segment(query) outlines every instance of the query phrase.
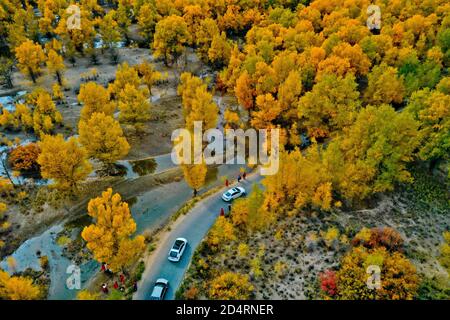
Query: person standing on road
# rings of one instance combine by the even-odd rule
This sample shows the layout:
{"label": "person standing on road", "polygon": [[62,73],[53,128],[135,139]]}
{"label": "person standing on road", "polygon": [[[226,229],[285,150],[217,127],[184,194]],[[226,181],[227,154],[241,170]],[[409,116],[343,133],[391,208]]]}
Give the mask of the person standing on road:
{"label": "person standing on road", "polygon": [[238,175],[237,182],[238,180],[238,184],[241,180],[241,175]]}

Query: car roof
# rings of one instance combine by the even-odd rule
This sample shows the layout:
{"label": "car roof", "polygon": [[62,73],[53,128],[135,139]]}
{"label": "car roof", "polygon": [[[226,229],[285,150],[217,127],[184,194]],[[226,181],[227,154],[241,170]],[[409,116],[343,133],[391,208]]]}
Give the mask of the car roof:
{"label": "car roof", "polygon": [[163,286],[159,285],[156,285],[153,290],[151,296],[154,297],[160,298],[163,290]]}

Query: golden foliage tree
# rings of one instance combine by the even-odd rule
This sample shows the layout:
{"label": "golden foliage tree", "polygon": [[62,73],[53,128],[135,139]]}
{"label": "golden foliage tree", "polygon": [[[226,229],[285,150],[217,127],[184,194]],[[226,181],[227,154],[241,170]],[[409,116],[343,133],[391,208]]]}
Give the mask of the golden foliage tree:
{"label": "golden foliage tree", "polygon": [[25,75],[30,77],[34,84],[36,81],[36,77],[40,74],[41,70],[41,66],[45,60],[45,56],[44,52],[42,48],[39,44],[34,43],[30,40],[27,40],[15,49],[16,57],[20,71]]}
{"label": "golden foliage tree", "polygon": [[403,83],[403,78],[399,76],[396,68],[389,67],[385,64],[374,67],[368,76],[368,86],[364,93],[364,97],[367,103],[375,105],[386,103],[386,104],[395,103],[401,103],[405,94],[405,89]]}
{"label": "golden foliage tree", "polygon": [[450,94],[446,94],[440,91],[431,91],[427,88],[413,93],[407,106],[406,109],[419,123],[419,129],[422,140],[422,145],[420,146],[419,155],[423,160],[430,160],[432,164],[443,159],[449,159],[450,149]]}
{"label": "golden foliage tree", "polygon": [[[383,247],[376,248],[370,250],[363,247],[354,247],[351,252],[344,257],[339,270],[336,274],[337,290],[337,298],[347,300],[409,300],[413,299],[418,288],[419,280],[414,265],[399,252],[390,253]],[[370,289],[367,284],[368,274],[366,270],[369,265],[375,265],[380,267],[381,289]]]}
{"label": "golden foliage tree", "polygon": [[79,123],[79,142],[85,147],[88,156],[96,158],[108,165],[127,155],[130,147],[124,135],[119,123],[112,117],[103,113],[94,113],[88,121],[81,120]]}
{"label": "golden foliage tree", "polygon": [[46,62],[49,72],[54,73],[57,79],[59,85],[63,85],[63,78],[62,78],[65,67],[63,58],[54,50],[53,49],[48,52],[48,53]]}
{"label": "golden foliage tree", "polygon": [[210,299],[223,300],[244,300],[249,299],[254,289],[253,285],[250,282],[248,277],[249,276],[231,272],[225,272],[217,277],[210,281],[209,286],[208,294]]}
{"label": "golden foliage tree", "polygon": [[335,188],[348,199],[363,199],[373,193],[392,190],[396,182],[411,182],[412,178],[406,167],[406,163],[413,160],[413,152],[419,146],[418,124],[408,112],[397,113],[390,105],[382,105],[378,107],[369,106],[361,110],[354,124],[347,130],[345,135],[338,137],[329,144],[324,154],[329,169],[333,174],[333,180]]}
{"label": "golden foliage tree", "polygon": [[140,33],[145,39],[148,44],[151,40],[155,31],[155,28],[159,15],[156,10],[156,6],[151,2],[147,2],[149,3],[145,3],[140,7],[139,12],[137,19],[138,26],[140,27]]}
{"label": "golden foliage tree", "polygon": [[77,139],[73,137],[65,141],[62,135],[52,136],[48,135],[44,135],[39,143],[41,151],[37,161],[40,166],[42,177],[46,179],[52,179],[57,188],[63,190],[71,190],[76,187],[78,183],[86,178],[92,170],[92,167],[87,159],[87,154],[85,149],[79,146]]}
{"label": "golden foliage tree", "polygon": [[265,193],[264,208],[268,211],[292,214],[306,205],[312,205],[325,210],[329,210],[332,205],[332,197],[331,176],[327,169],[323,164],[322,156],[317,145],[312,145],[304,155],[297,149],[288,153],[284,151],[280,153],[280,167],[278,171],[275,175],[268,176],[263,180],[263,184],[266,188]]}
{"label": "golden foliage tree", "polygon": [[178,88],[178,93],[182,98],[183,113],[187,130],[193,131],[195,121],[202,122],[202,128],[205,132],[208,129],[216,127],[218,118],[218,107],[213,100],[212,94],[207,91],[207,86],[202,81],[202,80],[188,73],[183,73],[181,76],[181,82]]}
{"label": "golden foliage tree", "polygon": [[116,73],[116,77],[113,83],[108,86],[108,91],[114,96],[118,95],[125,87],[126,85],[130,85],[138,88],[141,84],[141,80],[139,77],[138,72],[135,67],[129,66],[127,62],[122,63],[124,64],[119,65]]}
{"label": "golden foliage tree", "polygon": [[115,105],[110,99],[110,95],[107,89],[100,85],[94,82],[88,82],[88,83],[81,85],[79,94],[78,95],[78,100],[83,104],[83,108],[81,109],[80,118],[82,120],[89,120],[89,119],[93,113],[103,113],[106,115],[112,115],[115,110]]}
{"label": "golden foliage tree", "polygon": [[264,198],[264,192],[255,184],[248,198],[239,199],[234,202],[231,213],[231,220],[235,226],[248,231],[251,232],[262,230],[272,223],[273,223],[275,216],[273,213],[268,211],[263,208]]}
{"label": "golden foliage tree", "polygon": [[143,82],[147,87],[150,94],[152,89],[153,85],[164,78],[164,75],[160,72],[155,70],[155,66],[146,60],[141,63],[135,66],[136,69]]}
{"label": "golden foliage tree", "polygon": [[450,274],[450,231],[449,233],[448,231],[443,233],[444,242],[443,243],[440,248],[440,261],[442,265],[446,268],[448,273]]}
{"label": "golden foliage tree", "polygon": [[138,129],[142,127],[144,123],[150,119],[150,115],[151,105],[149,101],[149,92],[147,88],[139,89],[134,86],[126,84],[122,91],[118,94],[118,107],[120,111],[119,120],[121,123],[132,124]]}
{"label": "golden foliage tree", "polygon": [[201,164],[183,164],[181,165],[186,183],[194,190],[194,194],[198,193],[197,192],[205,183],[207,171],[208,170],[206,165],[203,161]]}
{"label": "golden foliage tree", "polygon": [[317,138],[327,137],[333,132],[337,130],[341,130],[353,122],[360,107],[359,94],[357,90],[357,85],[353,76],[348,76],[344,78],[338,77],[334,75],[326,75],[318,82],[313,87],[312,91],[308,92],[299,100],[298,107],[299,117],[310,136]]}
{"label": "golden foliage tree", "polygon": [[185,52],[185,45],[189,42],[190,38],[187,25],[183,18],[175,15],[171,15],[164,18],[157,23],[154,36],[153,45],[154,53],[156,57],[162,56],[166,65],[176,62],[180,56]]}
{"label": "golden foliage tree", "polygon": [[32,95],[30,99],[35,106],[33,113],[33,128],[34,132],[38,135],[50,133],[54,128],[55,124],[62,123],[63,119],[61,113],[57,109],[55,104],[52,99],[51,95],[47,92],[42,90],[36,90]]}
{"label": "golden foliage tree", "polygon": [[0,299],[13,300],[36,300],[41,298],[41,291],[39,287],[33,284],[33,280],[28,278],[17,276],[11,276],[6,272],[0,269]]}
{"label": "golden foliage tree", "polygon": [[113,194],[111,187],[103,192],[101,196],[91,200],[88,205],[88,214],[95,219],[95,223],[83,229],[82,233],[82,237],[87,243],[88,249],[92,251],[97,261],[107,263],[112,271],[116,272],[122,270],[135,262],[143,252],[145,245],[143,236],[136,236],[134,239],[130,237],[136,230],[136,224],[132,217],[127,203],[123,202],[119,194]]}

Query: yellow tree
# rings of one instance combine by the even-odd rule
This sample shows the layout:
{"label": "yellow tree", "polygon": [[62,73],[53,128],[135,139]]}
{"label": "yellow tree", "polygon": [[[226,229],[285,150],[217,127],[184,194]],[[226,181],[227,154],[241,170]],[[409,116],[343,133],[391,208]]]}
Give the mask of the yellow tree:
{"label": "yellow tree", "polygon": [[231,219],[235,226],[250,232],[258,230],[262,230],[274,222],[275,215],[267,210],[263,209],[264,197],[264,193],[256,184],[249,197],[236,200],[232,206]]}
{"label": "yellow tree", "polygon": [[207,91],[207,87],[200,78],[195,77],[188,73],[183,73],[181,76],[181,82],[178,88],[178,93],[182,98],[183,113],[187,129],[193,132],[194,122],[202,122],[202,126],[203,131],[216,127],[218,118],[218,107],[213,100],[212,94]]}
{"label": "yellow tree", "polygon": [[337,130],[341,130],[352,123],[360,107],[359,94],[354,76],[349,75],[344,78],[332,74],[323,76],[314,86],[312,90],[299,99],[298,108],[298,115],[302,123],[310,136],[317,138],[327,137],[333,132]]}
{"label": "yellow tree", "polygon": [[171,64],[177,61],[180,56],[184,53],[186,44],[188,43],[190,38],[187,25],[183,18],[175,15],[171,15],[157,22],[153,43],[153,47],[155,56],[158,57],[162,56],[166,65],[169,65],[169,60]]}
{"label": "yellow tree", "polygon": [[65,46],[66,50],[66,54],[69,58],[73,58],[76,52],[82,53],[87,46],[91,46],[96,33],[96,31],[94,27],[95,23],[93,19],[93,12],[85,6],[81,6],[80,11],[80,17],[79,21],[75,20],[73,15],[75,10],[65,10],[60,14],[60,18],[57,26],[54,31],[57,35],[59,35]]}
{"label": "yellow tree", "polygon": [[197,50],[202,60],[206,62],[208,61],[208,52],[211,47],[211,44],[215,36],[220,35],[220,31],[215,20],[211,18],[206,18],[201,21],[197,31],[196,37],[195,42],[196,40]]}
{"label": "yellow tree", "polygon": [[206,177],[207,172],[207,168],[206,164],[203,162],[200,164],[183,164],[181,165],[186,183],[194,190],[194,195],[196,195],[198,190],[204,185]]}
{"label": "yellow tree", "polygon": [[40,74],[41,70],[41,65],[45,60],[45,56],[44,52],[42,48],[39,44],[34,43],[30,40],[27,40],[15,49],[16,57],[20,71],[25,75],[30,77],[34,84],[36,81],[36,77]]}
{"label": "yellow tree", "polygon": [[418,128],[418,124],[408,112],[397,113],[390,105],[382,105],[377,107],[369,106],[361,110],[356,119],[354,124],[347,128],[346,133],[331,141],[324,154],[325,161],[332,175],[334,187],[349,199],[362,199],[374,193],[392,190],[396,182],[411,182],[412,178],[406,167],[407,163],[413,160],[413,154],[420,143]]}
{"label": "yellow tree", "polygon": [[221,32],[223,33],[214,35],[212,39],[211,46],[208,51],[208,60],[218,69],[228,64],[231,54],[231,46],[227,39],[225,32]]}
{"label": "yellow tree", "polygon": [[77,139],[73,137],[66,141],[64,139],[62,135],[52,136],[45,134],[39,144],[41,152],[37,160],[38,164],[40,165],[42,177],[46,179],[52,179],[57,188],[63,190],[73,190],[79,182],[83,180],[88,176],[92,169],[92,167],[87,159],[87,154],[85,149],[79,146]]}
{"label": "yellow tree", "polygon": [[100,196],[91,200],[88,205],[88,215],[95,219],[95,224],[85,227],[82,232],[82,237],[87,243],[87,248],[93,252],[94,256],[97,261],[107,263],[112,271],[117,272],[133,264],[142,253],[145,247],[144,236],[136,236],[134,239],[130,237],[136,230],[136,224],[132,217],[127,203],[122,201],[121,197],[117,192],[115,195],[110,187]]}
{"label": "yellow tree", "polygon": [[117,95],[124,89],[126,85],[131,85],[137,88],[141,85],[141,79],[139,78],[138,71],[133,67],[129,66],[127,62],[122,63],[124,64],[119,65],[117,70],[116,75],[115,81],[108,86],[108,90],[113,96]]}
{"label": "yellow tree", "polygon": [[121,34],[119,26],[116,20],[116,10],[111,10],[102,18],[98,25],[99,29],[99,34],[101,35],[103,43],[103,47],[108,49],[113,50],[116,42],[120,41],[121,37]]}
{"label": "yellow tree", "polygon": [[62,123],[62,116],[57,109],[55,104],[53,101],[51,96],[48,92],[40,90],[36,91],[37,96],[35,100],[35,107],[33,113],[33,128],[34,132],[38,135],[49,133],[54,129],[54,125],[58,123]]}
{"label": "yellow tree", "polygon": [[[368,250],[363,247],[355,247],[344,257],[339,270],[336,274],[337,292],[337,298],[347,300],[412,300],[417,292],[419,281],[414,265],[399,252],[395,252],[391,253],[383,247]],[[375,265],[380,267],[381,273],[381,281],[379,289],[371,289],[367,284],[367,267],[370,265]]]}
{"label": "yellow tree", "polygon": [[62,75],[65,69],[65,67],[63,59],[55,50],[50,50],[48,54],[46,63],[49,71],[50,72],[55,74],[59,85],[61,86],[62,84]]}
{"label": "yellow tree", "polygon": [[419,152],[419,156],[424,160],[429,160],[431,169],[441,160],[449,159],[450,149],[450,95],[439,91],[431,91],[428,89],[418,90],[412,94],[406,109],[420,124],[419,128],[422,141]]}
{"label": "yellow tree", "polygon": [[210,281],[208,286],[209,288],[208,292],[209,298],[219,300],[244,300],[249,299],[254,288],[251,284],[247,275],[243,275],[238,273],[226,272]]}
{"label": "yellow tree", "polygon": [[323,210],[328,210],[332,207],[331,182],[331,176],[323,162],[322,157],[317,145],[313,144],[303,155],[301,151],[297,149],[288,153],[284,151],[280,153],[280,166],[278,171],[275,175],[267,176],[263,181],[265,189],[264,209],[270,212],[279,213],[295,214],[300,209],[308,205],[312,205]]}
{"label": "yellow tree", "polygon": [[106,115],[112,115],[115,110],[115,105],[110,99],[110,95],[107,89],[100,85],[94,82],[89,82],[80,86],[80,91],[78,97],[79,102],[83,103],[83,108],[81,109],[80,118],[82,120],[89,120],[92,114],[96,112],[102,112]]}
{"label": "yellow tree", "polygon": [[89,157],[95,158],[101,161],[106,165],[110,165],[119,159],[127,155],[130,147],[124,135],[119,123],[111,116],[100,113],[94,113],[88,121],[82,120],[79,123],[79,138],[80,142],[85,148]]}
{"label": "yellow tree", "polygon": [[396,68],[387,66],[385,63],[374,67],[368,76],[368,87],[365,89],[364,94],[365,101],[370,104],[376,105],[386,103],[386,104],[395,103],[401,103],[405,94],[405,90],[403,82],[403,77],[399,76]]}
{"label": "yellow tree", "polygon": [[119,93],[118,98],[118,107],[120,111],[119,120],[122,123],[130,124],[134,125],[138,129],[142,129],[143,124],[150,119],[150,111],[151,105],[148,98],[149,97],[149,93],[147,89],[139,89],[131,85],[127,84],[123,90]]}
{"label": "yellow tree", "polygon": [[223,216],[219,216],[213,226],[209,232],[206,240],[208,244],[211,248],[215,250],[225,245],[231,241],[233,241],[237,239],[233,225],[227,218]]}
{"label": "yellow tree", "polygon": [[150,43],[154,33],[156,24],[159,17],[160,17],[156,10],[156,8],[154,4],[150,2],[149,3],[145,3],[140,7],[139,12],[137,19],[138,26],[140,27],[140,33],[145,39],[147,43]]}
{"label": "yellow tree", "polygon": [[164,77],[162,73],[158,71],[155,70],[154,65],[153,65],[146,60],[141,63],[135,66],[136,69],[139,75],[144,83],[147,87],[150,94],[153,86],[156,82],[163,79]]}
{"label": "yellow tree", "polygon": [[446,268],[448,273],[450,274],[450,231],[449,233],[448,231],[443,233],[444,242],[441,246],[440,249],[440,261],[442,265]]}
{"label": "yellow tree", "polygon": [[33,284],[32,279],[23,277],[15,276],[11,276],[6,272],[0,269],[0,299],[11,300],[36,300],[41,298],[41,292],[39,287]]}

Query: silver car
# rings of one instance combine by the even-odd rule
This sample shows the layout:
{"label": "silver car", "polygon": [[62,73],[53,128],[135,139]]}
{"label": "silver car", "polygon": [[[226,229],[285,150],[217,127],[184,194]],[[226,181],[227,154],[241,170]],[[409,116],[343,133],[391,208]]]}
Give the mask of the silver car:
{"label": "silver car", "polygon": [[167,280],[163,278],[160,278],[156,280],[155,285],[151,294],[150,299],[151,300],[163,300],[166,293],[168,289],[169,284],[168,280]]}
{"label": "silver car", "polygon": [[234,187],[225,192],[222,196],[222,199],[227,202],[229,202],[246,194],[246,190],[242,187]]}

